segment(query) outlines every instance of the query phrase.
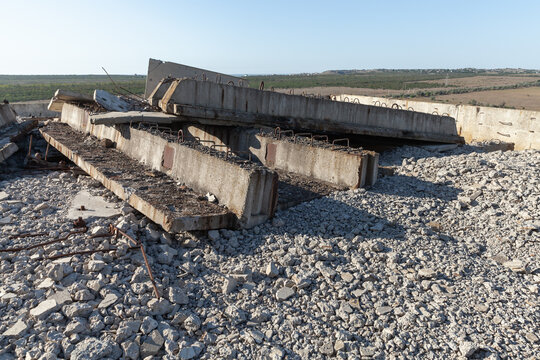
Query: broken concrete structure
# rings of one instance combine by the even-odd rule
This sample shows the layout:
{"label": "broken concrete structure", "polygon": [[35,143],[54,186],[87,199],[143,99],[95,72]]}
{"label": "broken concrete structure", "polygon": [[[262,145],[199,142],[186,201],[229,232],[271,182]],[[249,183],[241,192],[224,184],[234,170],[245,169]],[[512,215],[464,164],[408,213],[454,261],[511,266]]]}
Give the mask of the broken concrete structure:
{"label": "broken concrete structure", "polygon": [[3,162],[17,152],[19,148],[16,142],[20,141],[22,136],[32,129],[37,126],[37,121],[31,120],[26,120],[19,123],[15,113],[11,108],[9,104],[0,104],[0,162]]}
{"label": "broken concrete structure", "polygon": [[61,112],[63,104],[72,102],[75,103],[93,103],[94,98],[67,90],[58,89],[53,96],[50,101],[48,106],[48,110],[56,112]]}
{"label": "broken concrete structure", "polygon": [[248,86],[248,83],[244,80],[240,78],[212,71],[180,64],[153,59],[149,59],[148,71],[146,79],[145,98],[149,98],[151,94],[156,88],[159,82],[166,78],[187,78],[226,84],[232,84],[238,86]]}
{"label": "broken concrete structure", "polygon": [[297,134],[285,132],[292,135],[265,133],[255,129],[235,128],[219,126],[186,125],[183,130],[185,134],[211,142],[216,145],[218,150],[232,152],[242,156],[250,156],[269,168],[284,170],[337,185],[354,189],[360,187],[371,186],[376,182],[378,167],[378,154],[374,152],[343,146],[337,144],[333,145],[328,142],[328,136],[320,136],[309,134]]}
{"label": "broken concrete structure", "polygon": [[176,142],[177,138],[176,134],[169,140],[142,129],[125,125],[120,126],[96,125],[89,122],[90,114],[87,110],[70,104],[64,104],[61,120],[75,129],[98,138],[111,140],[120,151],[153,169],[164,173],[203,194],[209,192],[216,196],[220,203],[228,207],[237,217],[240,224],[245,227],[251,227],[264,221],[273,216],[276,207],[277,195],[277,174],[265,168],[232,162],[190,146],[186,143]]}
{"label": "broken concrete structure", "polygon": [[338,101],[352,102],[364,104],[392,107],[418,112],[452,116],[455,120],[458,133],[468,143],[476,141],[498,141],[514,144],[514,150],[540,149],[540,112],[514,109],[507,109],[483,106],[461,105],[384,98],[343,94],[332,97]]}
{"label": "broken concrete structure", "polygon": [[195,119],[202,124],[258,127],[262,126],[279,127],[286,129],[353,134],[455,143],[462,142],[462,138],[458,136],[455,121],[451,117],[359,104],[350,104],[324,99],[279,93],[191,79],[177,79],[171,82],[168,89],[159,101],[160,106],[163,111],[185,118]]}

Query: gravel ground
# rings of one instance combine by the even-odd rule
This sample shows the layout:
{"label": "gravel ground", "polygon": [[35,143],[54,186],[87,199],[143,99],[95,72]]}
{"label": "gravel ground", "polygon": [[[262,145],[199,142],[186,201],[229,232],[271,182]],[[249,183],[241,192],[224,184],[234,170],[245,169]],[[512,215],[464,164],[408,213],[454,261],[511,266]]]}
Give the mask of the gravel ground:
{"label": "gravel ground", "polygon": [[[371,190],[342,191],[277,213],[275,220],[252,229],[169,236],[87,177],[73,178],[69,173],[52,173],[20,177],[6,175],[0,183],[0,250],[35,243],[66,235],[73,227],[65,216],[71,200],[83,188],[117,203],[123,215],[113,219],[95,219],[88,222],[90,234],[105,232],[110,221],[143,241],[162,299],[156,299],[140,251],[130,249],[126,239],[88,239],[88,234],[77,234],[62,242],[15,253],[0,253],[0,359],[101,359],[105,358],[222,359],[309,359],[331,357],[347,359],[473,358],[536,359],[540,351],[540,311],[538,298],[540,279],[540,151],[482,153],[481,148],[466,146],[441,154],[407,146],[382,155],[380,164],[395,167],[395,175],[381,178]],[[67,252],[115,247],[117,251],[49,260],[43,258]],[[10,234],[39,231],[49,234],[41,237],[10,239]]]}

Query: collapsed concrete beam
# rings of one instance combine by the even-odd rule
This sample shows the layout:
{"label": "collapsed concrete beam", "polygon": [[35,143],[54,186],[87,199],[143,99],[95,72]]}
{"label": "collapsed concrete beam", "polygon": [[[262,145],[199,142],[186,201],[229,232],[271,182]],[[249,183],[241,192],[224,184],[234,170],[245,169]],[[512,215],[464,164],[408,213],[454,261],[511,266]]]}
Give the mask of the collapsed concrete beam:
{"label": "collapsed concrete beam", "polygon": [[185,133],[203,140],[214,142],[220,150],[225,151],[221,145],[225,145],[234,151],[238,151],[242,154],[247,152],[264,165],[270,168],[283,170],[330,183],[342,187],[354,188],[372,186],[377,179],[378,167],[378,154],[374,152],[350,148],[346,152],[340,147],[335,148],[328,144],[314,140],[312,145],[309,140],[307,143],[300,137],[294,141],[283,138],[278,139],[271,136],[263,135],[254,129],[193,125],[184,127]]}
{"label": "collapsed concrete beam", "polygon": [[159,124],[170,124],[177,121],[177,116],[159,112],[127,111],[129,112],[109,112],[90,115],[90,123],[98,125],[103,125],[126,124],[142,122],[149,122]]}
{"label": "collapsed concrete beam", "polygon": [[164,175],[152,177],[151,187],[143,174],[150,170],[138,162],[118,151],[100,146],[97,140],[89,141],[83,133],[74,130],[66,124],[52,122],[40,130],[45,140],[76,164],[83,170],[133,207],[161,226],[167,231],[173,233],[182,231],[215,229],[234,226],[236,221],[234,215],[223,207],[209,202],[189,189],[183,189],[176,185],[174,181]]}
{"label": "collapsed concrete beam", "polygon": [[178,79],[171,82],[169,88],[159,102],[163,111],[184,117],[192,118],[202,123],[253,126],[251,127],[267,126],[301,130],[354,134],[456,143],[463,140],[457,134],[455,120],[449,117],[396,109],[334,101],[279,93],[191,79]]}
{"label": "collapsed concrete beam", "polygon": [[236,215],[241,226],[246,227],[251,227],[261,223],[272,217],[276,209],[277,195],[277,174],[267,169],[253,165],[236,163],[217,156],[207,150],[203,151],[196,147],[176,142],[176,136],[167,139],[144,130],[124,125],[109,126],[105,125],[95,125],[88,121],[90,115],[86,110],[70,104],[64,104],[61,121],[78,130],[95,136],[100,139],[108,139],[116,143],[116,148],[130,157],[143,163],[155,170],[160,171],[196,190],[203,193],[209,192],[215,195],[221,204],[225,205]]}
{"label": "collapsed concrete beam", "polygon": [[58,89],[53,96],[50,101],[48,106],[48,110],[55,112],[61,112],[63,104],[67,102],[83,102],[88,103],[93,102],[93,98],[79,93],[67,90]]}
{"label": "collapsed concrete beam", "polygon": [[239,86],[248,86],[248,83],[244,80],[240,78],[212,71],[180,64],[153,59],[149,59],[148,71],[146,79],[145,96],[148,99],[151,94],[162,79],[170,77],[177,78],[188,78],[227,84],[233,84]]}
{"label": "collapsed concrete beam", "polygon": [[135,110],[132,103],[118,96],[111,94],[107,91],[96,89],[93,95],[93,100],[98,104],[105,109],[109,111],[120,112],[125,112]]}

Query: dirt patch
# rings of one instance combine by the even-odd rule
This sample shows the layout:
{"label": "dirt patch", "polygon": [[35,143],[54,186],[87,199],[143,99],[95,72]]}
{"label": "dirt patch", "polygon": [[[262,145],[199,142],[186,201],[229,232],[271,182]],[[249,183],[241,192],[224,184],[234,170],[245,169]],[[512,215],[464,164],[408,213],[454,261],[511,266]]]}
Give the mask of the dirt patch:
{"label": "dirt patch", "polygon": [[520,84],[528,82],[534,82],[540,80],[540,76],[474,76],[472,77],[455,78],[449,79],[427,80],[422,82],[439,84],[443,83],[449,86],[461,88],[488,87],[495,86],[506,86]]}
{"label": "dirt patch", "polygon": [[502,90],[484,91],[460,94],[437,96],[434,101],[429,98],[419,98],[413,99],[420,101],[427,101],[444,102],[454,104],[470,104],[475,102],[479,105],[492,106],[501,106],[527,110],[540,111],[540,87],[530,87],[526,88]]}

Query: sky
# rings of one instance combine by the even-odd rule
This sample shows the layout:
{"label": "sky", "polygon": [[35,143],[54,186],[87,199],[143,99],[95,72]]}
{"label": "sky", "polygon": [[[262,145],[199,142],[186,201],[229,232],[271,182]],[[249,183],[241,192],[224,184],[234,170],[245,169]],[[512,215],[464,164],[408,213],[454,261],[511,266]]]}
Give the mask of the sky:
{"label": "sky", "polygon": [[0,74],[102,74],[102,66],[111,74],[146,74],[149,58],[176,62],[230,74],[282,74],[344,69],[404,68],[540,68],[540,0],[491,1],[477,0],[455,1],[430,0],[374,1],[262,0],[240,1],[228,0],[214,1],[64,0],[0,0]]}

